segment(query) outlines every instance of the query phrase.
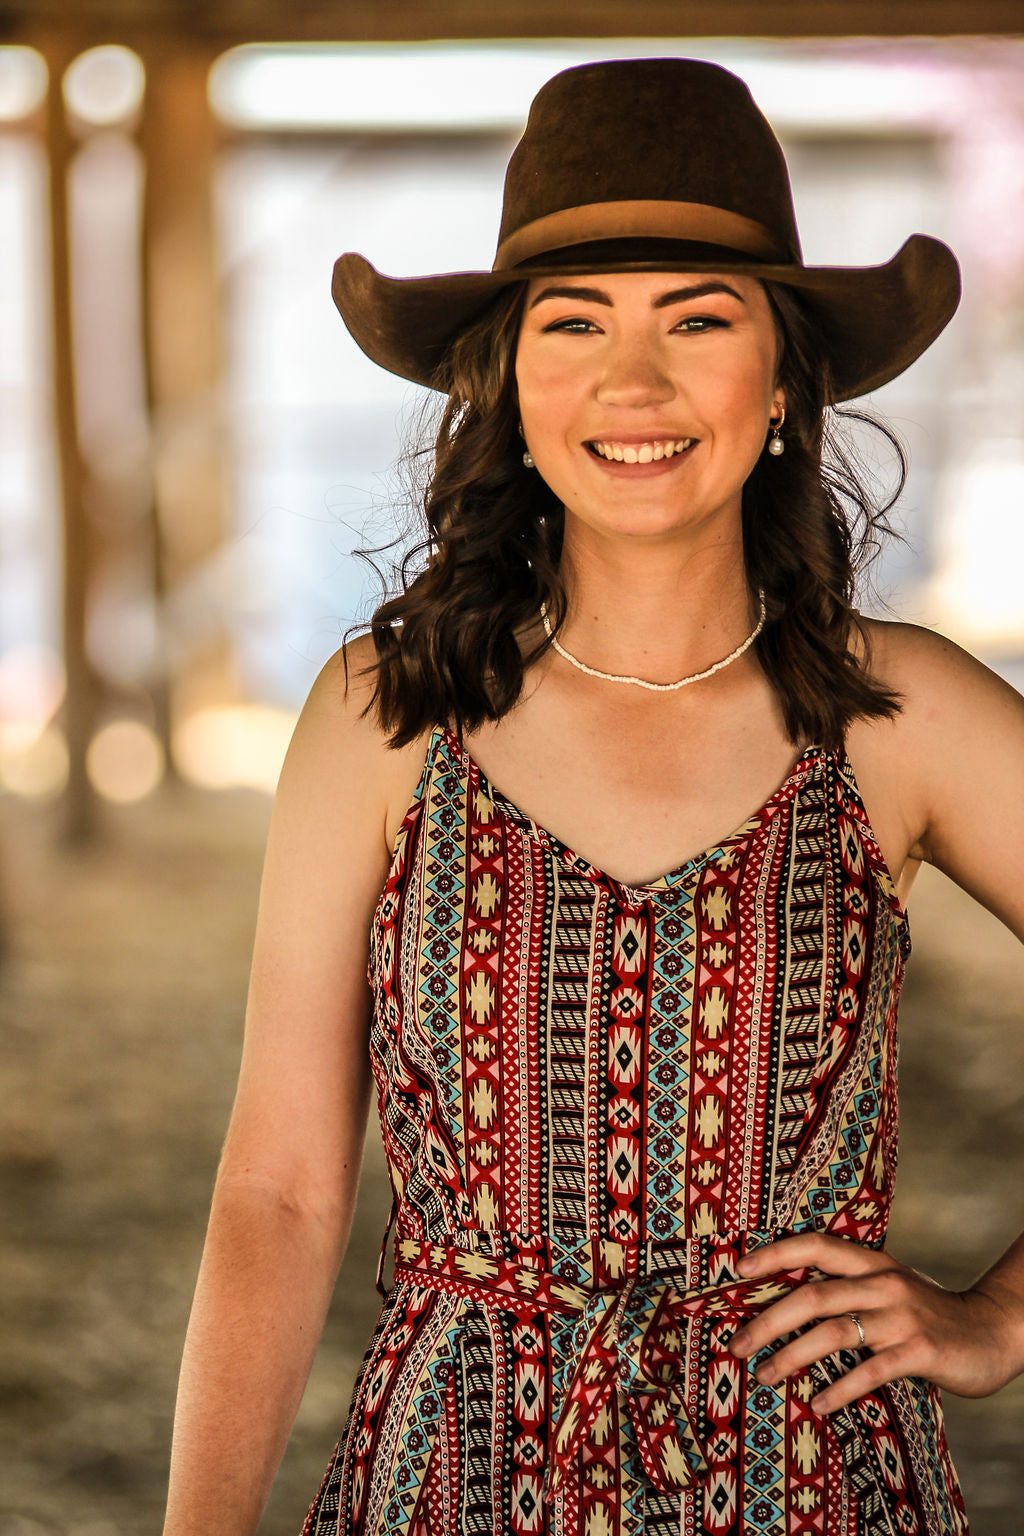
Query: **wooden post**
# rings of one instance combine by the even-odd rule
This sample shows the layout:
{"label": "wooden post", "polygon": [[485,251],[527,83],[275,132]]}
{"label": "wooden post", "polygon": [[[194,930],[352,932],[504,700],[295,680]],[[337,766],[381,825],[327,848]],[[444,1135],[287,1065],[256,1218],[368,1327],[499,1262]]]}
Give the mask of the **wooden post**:
{"label": "wooden post", "polygon": [[[212,189],[218,134],[207,100],[207,73],[219,49],[191,41],[162,37],[140,48],[148,76],[140,139],[144,157],[143,278],[147,376],[155,456],[154,581],[158,600],[218,549],[229,532],[219,277],[216,256]],[[234,687],[230,651],[225,635],[199,637],[193,650],[177,663],[181,673],[170,682],[189,699],[218,698]],[[162,729],[169,740],[171,700],[166,701]]]}
{"label": "wooden post", "polygon": [[71,841],[85,841],[95,830],[95,797],[86,772],[85,758],[96,717],[97,683],[87,657],[85,636],[90,564],[90,540],[82,493],[84,476],[77,429],[71,302],[71,264],[68,196],[68,178],[74,147],[63,104],[62,77],[76,50],[63,38],[60,44],[46,49],[45,56],[50,76],[47,99],[46,128],[49,168],[54,387],[63,532],[63,644],[66,685],[63,715],[69,762],[69,775],[65,801],[64,835]]}

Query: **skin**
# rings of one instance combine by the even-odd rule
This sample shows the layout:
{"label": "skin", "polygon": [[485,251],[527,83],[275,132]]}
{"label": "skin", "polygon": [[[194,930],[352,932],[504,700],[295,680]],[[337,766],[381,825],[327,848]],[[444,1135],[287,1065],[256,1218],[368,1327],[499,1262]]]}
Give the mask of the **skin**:
{"label": "skin", "polygon": [[[299,718],[275,799],[258,913],[239,1087],[222,1159],[182,1367],[165,1536],[250,1536],[257,1526],[299,1402],[351,1227],[371,1088],[367,1049],[372,1000],[365,976],[367,931],[422,767],[427,735],[394,752],[365,708],[372,644],[366,636],[348,646],[349,688],[340,651],[323,669]],[[517,378],[524,433],[538,470],[567,504],[562,572],[571,601],[562,643],[592,667],[665,682],[706,667],[731,651],[752,629],[756,612],[742,574],[740,487],[764,448],[774,407],[785,402],[776,380],[777,344],[764,291],[748,278],[722,277],[732,290],[658,302],[709,274],[615,274],[558,284],[576,291],[531,304],[548,280],[534,284],[518,347]],[[772,793],[796,759],[772,691],[751,652],[703,683],[662,695],[586,677],[550,651],[528,672],[522,701],[503,719],[466,736],[466,746],[496,786],[595,865],[629,883],[643,883],[720,839]],[[869,623],[873,672],[905,697],[895,721],[854,721],[846,746],[884,857],[904,900],[921,861],[932,862],[1024,939],[1024,700],[985,667],[943,637],[912,625]],[[1024,1369],[1024,1239],[963,1295],[947,1292],[890,1256],[829,1235],[779,1241],[745,1260],[747,1274],[808,1269],[808,1278],[733,1337],[735,1355],[771,1352],[757,1367],[778,1379],[859,1338],[847,1312],[860,1314],[871,1354],[814,1405],[825,1413],[885,1380],[912,1372],[966,1396],[990,1393]],[[632,467],[600,461],[586,442],[662,437],[697,439],[682,457]]]}

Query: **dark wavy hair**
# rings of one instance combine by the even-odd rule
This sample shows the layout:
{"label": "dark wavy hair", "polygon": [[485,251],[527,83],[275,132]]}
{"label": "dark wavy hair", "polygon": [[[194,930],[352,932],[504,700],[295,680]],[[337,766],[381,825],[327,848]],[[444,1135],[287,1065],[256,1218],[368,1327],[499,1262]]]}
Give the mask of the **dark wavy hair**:
{"label": "dark wavy hair", "polygon": [[[376,653],[374,686],[370,702],[393,747],[403,746],[437,723],[450,723],[458,734],[505,715],[519,699],[526,669],[552,645],[547,635],[522,652],[516,632],[535,623],[543,600],[556,635],[565,617],[568,599],[558,570],[563,534],[564,508],[535,470],[523,467],[514,363],[526,283],[507,289],[453,343],[436,383],[447,395],[433,447],[433,471],[422,502],[427,534],[407,550],[395,573],[402,589],[377,606],[369,623]],[[869,639],[853,605],[856,577],[877,553],[882,535],[897,535],[885,519],[905,484],[907,461],[891,429],[860,411],[835,409],[827,354],[818,330],[791,287],[764,283],[781,341],[779,380],[786,390],[785,455],[761,455],[742,490],[742,524],[745,571],[752,594],[763,590],[767,618],[754,650],[779,702],[792,743],[840,749],[848,722],[857,717],[893,716],[900,708],[899,697],[871,677]],[[864,472],[838,430],[862,422],[882,432],[896,455],[896,489],[873,502]],[[862,638],[862,661],[850,651],[854,630]],[[381,549],[358,551],[368,560]]]}

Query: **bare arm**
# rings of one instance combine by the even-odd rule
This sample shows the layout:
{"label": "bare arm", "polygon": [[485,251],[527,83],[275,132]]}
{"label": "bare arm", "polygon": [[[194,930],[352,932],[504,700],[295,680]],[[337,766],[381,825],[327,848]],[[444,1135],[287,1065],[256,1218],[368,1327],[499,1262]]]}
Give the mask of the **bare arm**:
{"label": "bare arm", "polygon": [[[921,702],[910,719],[921,831],[916,851],[994,914],[1024,943],[1024,697],[944,637],[914,633],[910,642]],[[997,1386],[1024,1371],[1024,1233],[975,1284],[971,1291],[991,1302],[996,1315],[991,1330],[1001,1343]]]}
{"label": "bare arm", "polygon": [[[883,765],[901,842],[910,855],[942,870],[1024,940],[1024,699],[982,664],[943,637],[909,626],[881,626],[877,672],[904,694],[905,709],[894,725],[879,727],[873,766]],[[752,1276],[808,1265],[828,1277],[798,1287],[736,1333],[731,1346],[735,1354],[746,1357],[794,1331],[817,1323],[757,1367],[758,1378],[771,1384],[834,1350],[856,1346],[855,1328],[863,1330],[869,1355],[811,1404],[816,1411],[830,1412],[887,1381],[903,1375],[923,1376],[962,1396],[988,1396],[1024,1370],[1024,1234],[972,1286],[960,1295],[945,1290],[890,1256],[828,1234],[808,1232],[766,1246],[742,1261],[741,1273]],[[873,763],[870,741],[865,761]]]}
{"label": "bare arm", "polygon": [[349,1235],[363,1150],[370,1084],[367,1040],[371,1001],[365,973],[370,920],[389,864],[384,829],[388,750],[371,719],[357,718],[369,693],[356,674],[367,649],[359,642],[349,648],[350,686],[346,700],[340,654],[325,666],[304,707],[283,769],[271,823],[261,890],[238,1089],[215,1188],[210,1221],[185,1347],[176,1412],[165,1536],[249,1536],[257,1527],[293,1422]]}

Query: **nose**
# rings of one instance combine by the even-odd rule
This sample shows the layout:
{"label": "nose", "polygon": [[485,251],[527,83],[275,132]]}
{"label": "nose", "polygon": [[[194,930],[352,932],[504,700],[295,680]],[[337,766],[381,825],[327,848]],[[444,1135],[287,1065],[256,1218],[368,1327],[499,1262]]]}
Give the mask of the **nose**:
{"label": "nose", "polygon": [[605,355],[605,363],[597,388],[598,403],[636,408],[654,404],[663,404],[672,399],[676,393],[675,386],[654,348],[644,341],[624,339],[611,347]]}

